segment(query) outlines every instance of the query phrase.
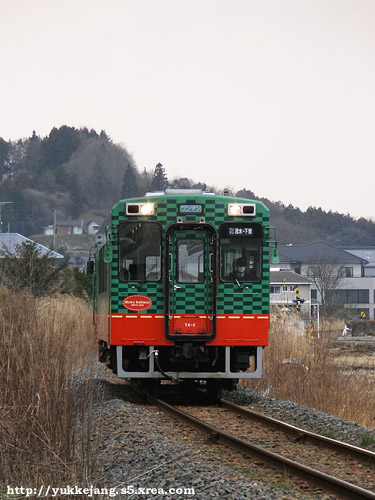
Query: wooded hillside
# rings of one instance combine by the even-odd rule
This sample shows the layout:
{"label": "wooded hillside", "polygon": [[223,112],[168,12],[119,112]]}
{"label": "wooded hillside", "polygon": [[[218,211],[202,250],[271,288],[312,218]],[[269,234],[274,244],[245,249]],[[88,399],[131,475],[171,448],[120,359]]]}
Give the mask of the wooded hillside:
{"label": "wooded hillside", "polygon": [[[42,138],[34,131],[31,137],[14,141],[6,141],[0,137],[0,201],[13,202],[2,209],[3,232],[9,227],[11,232],[19,232],[27,236],[42,233],[44,227],[52,224],[55,209],[59,220],[89,218],[106,214],[114,203],[123,198],[142,195],[147,191],[164,189],[165,187],[214,189],[212,187],[187,178],[169,179],[161,163],[151,170],[139,170],[134,159],[122,145],[114,144],[105,131],[98,132],[84,128],[78,129],[64,125],[59,128],[53,128],[47,137]],[[261,199],[271,210],[271,224],[278,228],[279,242],[300,244],[320,240],[339,245],[375,245],[375,223],[363,218],[358,221],[349,216],[312,207],[304,212],[284,202]],[[236,195],[254,199],[260,199],[246,186]],[[219,190],[215,192],[223,192],[224,186]]]}

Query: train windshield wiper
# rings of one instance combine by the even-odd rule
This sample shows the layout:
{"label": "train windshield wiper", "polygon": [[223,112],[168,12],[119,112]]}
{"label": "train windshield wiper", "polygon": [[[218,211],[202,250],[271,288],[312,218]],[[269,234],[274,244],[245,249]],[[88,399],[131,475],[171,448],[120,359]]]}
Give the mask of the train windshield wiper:
{"label": "train windshield wiper", "polygon": [[137,285],[137,289],[140,289],[148,279],[149,275],[156,269],[157,269],[157,265],[154,265],[147,273],[146,271],[143,280]]}
{"label": "train windshield wiper", "polygon": [[141,282],[136,285],[137,289],[141,289],[145,282],[146,282],[147,278],[147,276],[145,276],[143,280]]}
{"label": "train windshield wiper", "polygon": [[230,272],[231,275],[240,289],[243,289],[243,287],[240,283],[236,277],[233,272]]}

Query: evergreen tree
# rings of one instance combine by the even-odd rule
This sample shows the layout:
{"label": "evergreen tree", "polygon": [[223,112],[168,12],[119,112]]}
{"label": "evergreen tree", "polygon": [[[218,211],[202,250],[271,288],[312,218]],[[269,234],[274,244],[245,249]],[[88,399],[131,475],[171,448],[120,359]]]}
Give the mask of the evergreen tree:
{"label": "evergreen tree", "polygon": [[107,142],[110,142],[110,139],[104,129],[102,129],[100,133],[100,139],[101,139]]}
{"label": "evergreen tree", "polygon": [[168,187],[169,184],[167,176],[164,168],[162,164],[158,163],[155,168],[151,183],[151,190],[154,191],[161,191]]}
{"label": "evergreen tree", "polygon": [[27,146],[26,157],[25,167],[27,172],[32,175],[36,173],[38,170],[40,158],[41,140],[39,136],[37,136],[34,129],[32,136],[29,138]]}
{"label": "evergreen tree", "polygon": [[1,136],[0,138],[0,181],[1,179],[2,174],[3,174],[7,172],[8,165],[9,161],[9,155],[11,147],[10,143],[5,141]]}
{"label": "evergreen tree", "polygon": [[72,153],[77,150],[81,142],[79,130],[65,125],[58,129],[54,127],[47,138],[42,141],[41,153],[42,159],[42,166],[48,166],[54,168],[56,168],[69,160]]}
{"label": "evergreen tree", "polygon": [[59,277],[62,270],[66,265],[65,261],[57,267],[53,259],[50,254],[41,255],[35,242],[27,242],[16,246],[14,254],[6,249],[1,251],[2,257],[0,260],[0,280],[1,284],[16,292],[24,290],[36,296],[43,296],[51,293],[58,283]]}
{"label": "evergreen tree", "polygon": [[174,179],[172,183],[171,184],[171,188],[178,189],[187,189],[191,188],[192,184],[192,183],[189,178],[185,178],[179,177],[181,178]]}
{"label": "evergreen tree", "polygon": [[245,198],[252,199],[252,200],[257,199],[255,195],[251,190],[244,188],[243,189],[237,192],[236,195],[236,196]]}
{"label": "evergreen tree", "polygon": [[125,199],[137,196],[139,193],[137,180],[135,170],[129,163],[126,168],[121,189],[121,199]]}
{"label": "evergreen tree", "polygon": [[137,175],[138,191],[138,195],[142,196],[146,193],[151,191],[151,187],[152,173],[144,168],[142,173],[138,175],[138,171],[136,168]]}

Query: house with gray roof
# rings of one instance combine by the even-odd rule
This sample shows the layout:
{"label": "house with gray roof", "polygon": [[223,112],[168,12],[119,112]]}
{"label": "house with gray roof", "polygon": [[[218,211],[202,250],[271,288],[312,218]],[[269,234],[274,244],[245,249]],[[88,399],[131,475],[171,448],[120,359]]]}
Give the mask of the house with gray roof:
{"label": "house with gray roof", "polygon": [[305,245],[279,245],[280,257],[280,262],[289,269],[304,276],[308,276],[312,274],[311,268],[319,264],[328,263],[337,264],[342,270],[346,277],[351,277],[353,276],[360,277],[364,275],[364,267],[367,263],[366,260],[345,250],[321,241],[316,241]]}
{"label": "house with gray roof", "polygon": [[46,255],[50,258],[58,259],[62,259],[65,257],[57,252],[53,251],[46,247],[18,233],[0,233],[0,258],[4,257],[4,250],[12,254],[16,255],[17,249],[20,246],[25,243],[34,243],[36,246],[36,248],[41,256]]}
{"label": "house with gray roof", "polygon": [[291,311],[296,311],[297,298],[301,298],[303,302],[298,303],[300,309],[299,311],[302,316],[310,316],[312,303],[311,298],[311,288],[313,284],[311,280],[292,271],[275,269],[271,269],[270,274],[270,305],[276,305],[283,309],[287,308]]}
{"label": "house with gray roof", "polygon": [[366,246],[360,247],[354,246],[356,247],[339,247],[343,250],[359,257],[366,263],[364,266],[364,277],[375,277],[375,247]]}
{"label": "house with gray roof", "polygon": [[[374,319],[374,308],[375,280],[374,276],[369,276],[369,261],[362,252],[353,252],[346,248],[340,248],[321,241],[316,241],[306,245],[280,245],[280,267],[294,272],[312,280],[316,278],[318,269],[329,265],[339,278],[333,290],[337,301],[345,307],[353,318]],[[317,286],[313,283],[311,291],[311,299],[320,302],[321,298]]]}

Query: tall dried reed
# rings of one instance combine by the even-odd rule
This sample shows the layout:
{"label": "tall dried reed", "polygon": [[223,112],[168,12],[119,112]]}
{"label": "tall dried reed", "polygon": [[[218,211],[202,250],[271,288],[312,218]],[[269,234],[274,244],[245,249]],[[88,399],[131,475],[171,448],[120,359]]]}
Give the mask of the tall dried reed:
{"label": "tall dried reed", "polygon": [[295,324],[285,315],[274,315],[271,320],[269,345],[264,351],[264,358],[262,379],[249,381],[245,384],[259,392],[274,397],[296,402],[353,422],[359,423],[370,428],[375,427],[375,388],[373,382],[355,368],[341,367],[335,360],[331,347],[329,331],[321,331],[319,340],[315,334],[301,334]]}
{"label": "tall dried reed", "polygon": [[91,391],[89,382],[77,382],[73,375],[80,367],[87,365],[93,360],[94,344],[89,307],[83,301],[69,296],[39,299],[25,294],[14,294],[5,289],[0,289],[0,350],[2,357],[0,368],[0,472],[1,491],[6,484],[31,485],[35,487],[41,484],[72,484],[87,477],[90,465],[87,448],[89,425],[77,426],[79,420],[90,408]]}

